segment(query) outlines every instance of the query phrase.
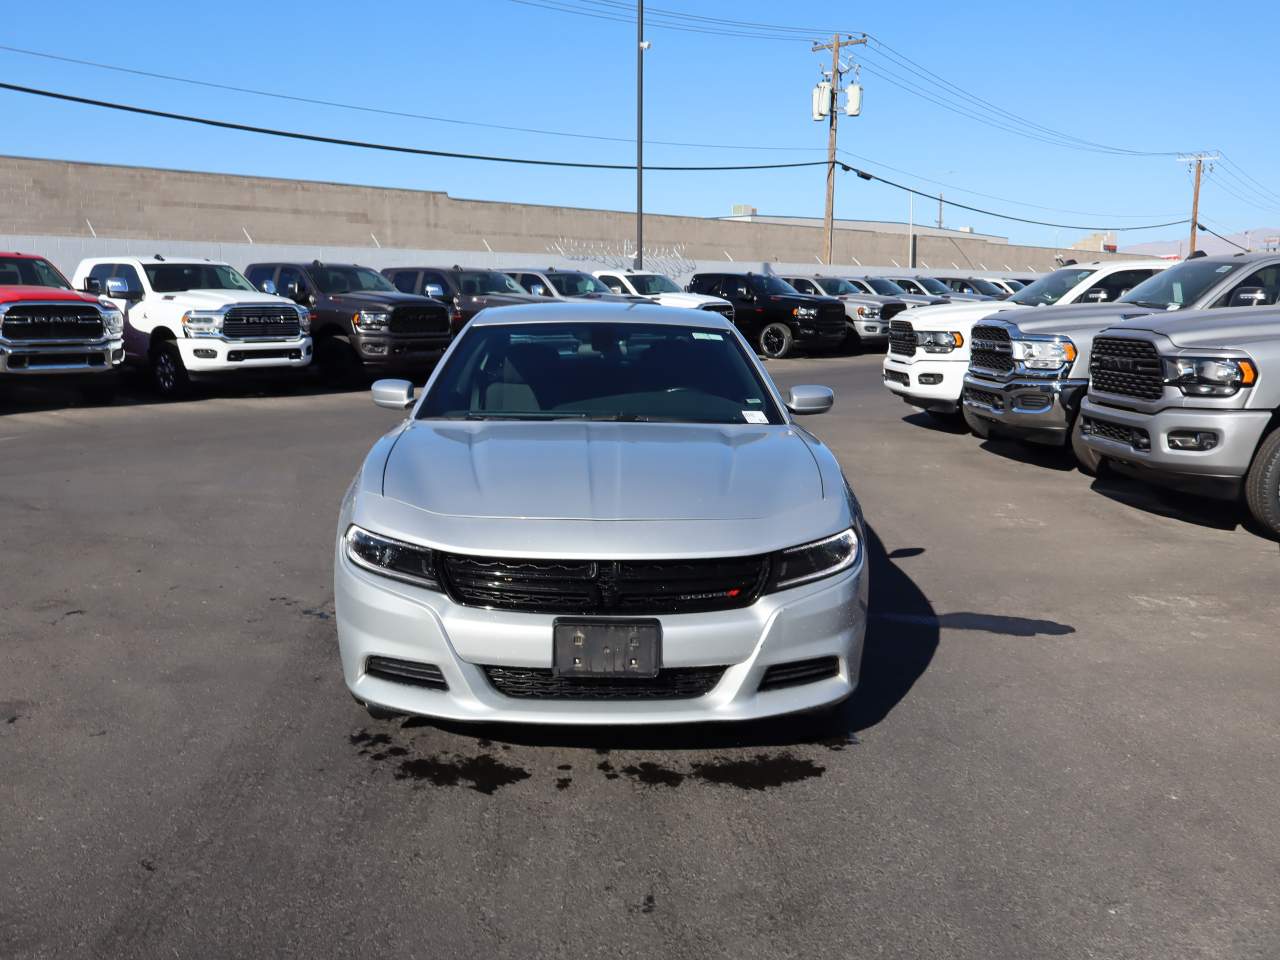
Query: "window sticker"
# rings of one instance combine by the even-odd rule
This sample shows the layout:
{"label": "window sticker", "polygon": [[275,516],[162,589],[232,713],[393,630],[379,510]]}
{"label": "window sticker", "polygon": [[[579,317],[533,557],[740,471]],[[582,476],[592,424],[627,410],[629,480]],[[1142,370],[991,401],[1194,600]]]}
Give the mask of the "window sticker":
{"label": "window sticker", "polygon": [[692,335],[694,339],[698,340],[723,341],[723,335],[716,333],[697,331],[693,331]]}
{"label": "window sticker", "polygon": [[768,418],[764,412],[759,410],[743,410],[742,415],[746,423],[755,424],[768,424]]}

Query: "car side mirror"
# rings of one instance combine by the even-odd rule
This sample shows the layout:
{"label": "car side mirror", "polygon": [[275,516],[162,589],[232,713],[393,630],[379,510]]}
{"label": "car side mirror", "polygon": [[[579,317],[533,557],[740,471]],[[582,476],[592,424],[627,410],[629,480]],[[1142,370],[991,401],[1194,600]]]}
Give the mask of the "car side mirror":
{"label": "car side mirror", "polygon": [[795,415],[809,415],[826,413],[832,408],[834,401],[834,393],[830,388],[818,385],[798,385],[791,388],[786,404],[789,410]]}
{"label": "car side mirror", "polygon": [[290,281],[285,288],[285,296],[296,303],[303,304],[308,300],[308,298],[297,281]]}
{"label": "car side mirror", "polygon": [[549,295],[543,285],[539,283],[535,283],[530,286],[530,293],[535,296],[541,297],[545,297]]}
{"label": "car side mirror", "polygon": [[277,288],[273,280],[267,278],[260,285],[260,290],[265,293],[271,295],[277,295]]}
{"label": "car side mirror", "polygon": [[1241,286],[1234,291],[1231,297],[1229,307],[1252,307],[1265,305],[1267,298],[1264,288],[1260,286]]}
{"label": "car side mirror", "polygon": [[424,295],[433,298],[442,298],[445,293],[444,289],[440,284],[429,283],[424,286]]}
{"label": "car side mirror", "polygon": [[88,277],[83,281],[82,292],[93,295],[100,295],[102,288],[100,279],[91,277]]}
{"label": "car side mirror", "polygon": [[410,381],[399,379],[381,379],[374,382],[371,389],[373,401],[376,406],[403,411],[414,404],[414,386]]}
{"label": "car side mirror", "polygon": [[1106,289],[1099,287],[1095,287],[1086,291],[1082,298],[1082,302],[1095,303],[1101,303],[1108,301],[1108,295]]}

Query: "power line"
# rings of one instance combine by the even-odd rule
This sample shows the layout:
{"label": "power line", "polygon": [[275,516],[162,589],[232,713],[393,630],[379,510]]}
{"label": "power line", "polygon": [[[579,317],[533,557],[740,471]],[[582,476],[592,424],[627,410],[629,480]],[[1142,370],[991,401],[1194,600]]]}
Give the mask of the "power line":
{"label": "power line", "polygon": [[1280,194],[1268,188],[1241,168],[1240,165],[1224,154],[1222,154],[1221,159],[1223,163],[1231,167],[1249,181],[1251,181],[1263,194],[1272,198],[1274,202],[1280,203]]}
{"label": "power line", "polygon": [[1250,252],[1247,248],[1235,242],[1211,229],[1205,225],[1203,221],[1199,221],[1196,225],[1199,230],[1210,234],[1244,252]]}

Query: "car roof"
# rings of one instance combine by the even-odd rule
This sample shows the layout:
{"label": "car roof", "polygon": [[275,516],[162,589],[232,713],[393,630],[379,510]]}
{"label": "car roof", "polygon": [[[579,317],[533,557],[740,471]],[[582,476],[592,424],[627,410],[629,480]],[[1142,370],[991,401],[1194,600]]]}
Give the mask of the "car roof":
{"label": "car roof", "polygon": [[469,322],[469,326],[498,326],[530,323],[587,322],[664,324],[733,330],[733,324],[714,311],[692,311],[686,308],[660,306],[650,301],[639,301],[624,303],[572,302],[555,301],[550,303],[509,306],[493,311],[482,311]]}
{"label": "car roof", "polygon": [[41,255],[18,252],[0,251],[0,257],[5,257],[13,259],[48,259]]}
{"label": "car roof", "polygon": [[80,262],[84,264],[123,263],[135,263],[145,265],[186,265],[190,264],[222,266],[230,266],[228,262],[196,257],[166,257],[159,255],[146,256],[128,255],[116,255],[85,258]]}

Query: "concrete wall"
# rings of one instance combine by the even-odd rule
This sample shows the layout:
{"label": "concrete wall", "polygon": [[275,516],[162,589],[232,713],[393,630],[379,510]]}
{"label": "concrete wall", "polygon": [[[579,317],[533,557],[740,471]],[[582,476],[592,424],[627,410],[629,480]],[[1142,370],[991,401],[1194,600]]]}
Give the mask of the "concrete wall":
{"label": "concrete wall", "polygon": [[[253,245],[264,250],[281,245],[384,267],[391,251],[460,251],[445,262],[480,262],[479,253],[528,254],[540,263],[568,237],[574,253],[588,250],[593,243],[621,250],[635,230],[632,213],[456,199],[443,193],[10,157],[0,157],[0,236],[103,238],[144,242],[138,252],[195,253],[176,245],[188,241],[202,254],[236,262],[240,257],[217,252],[233,245]],[[646,247],[679,249],[691,261],[817,264],[822,232],[813,226],[652,215],[645,218]],[[1052,269],[1057,249],[1013,245],[977,238],[920,236],[917,261],[932,268],[1023,271]],[[890,266],[906,263],[905,237],[871,230],[836,230],[834,263]]]}

